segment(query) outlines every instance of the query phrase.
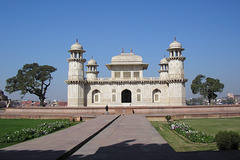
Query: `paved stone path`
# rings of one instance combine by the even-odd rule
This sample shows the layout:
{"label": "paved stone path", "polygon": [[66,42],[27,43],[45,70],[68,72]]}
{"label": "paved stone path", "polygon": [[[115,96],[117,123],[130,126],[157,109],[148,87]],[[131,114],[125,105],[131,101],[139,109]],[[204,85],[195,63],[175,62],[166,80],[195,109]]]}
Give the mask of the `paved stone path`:
{"label": "paved stone path", "polygon": [[98,116],[100,117],[85,122],[71,127],[67,129],[58,132],[45,136],[29,141],[25,142],[5,148],[0,150],[0,160],[14,160],[18,159],[25,160],[53,160],[58,158],[65,154],[76,146],[83,142],[91,136],[100,130],[112,121],[118,116],[116,115],[107,115],[103,116]]}
{"label": "paved stone path", "polygon": [[135,160],[164,159],[180,159],[176,155],[176,153],[158,133],[152,126],[148,120],[146,119],[144,115],[126,115],[119,118],[112,124],[89,142],[67,159],[70,160],[81,159],[112,160]]}
{"label": "paved stone path", "polygon": [[[13,160],[17,159],[30,160],[55,160],[60,159],[75,160],[79,159],[88,160],[140,160],[182,160],[180,159],[189,160],[207,160],[211,159],[226,160],[230,159],[233,160],[240,160],[240,151],[227,151],[187,152],[183,152],[179,153],[174,151],[152,126],[148,120],[146,119],[144,115],[128,115],[119,117],[115,115],[104,115],[61,131],[36,139],[2,149],[0,149],[0,160]],[[92,139],[87,142],[86,139]]]}

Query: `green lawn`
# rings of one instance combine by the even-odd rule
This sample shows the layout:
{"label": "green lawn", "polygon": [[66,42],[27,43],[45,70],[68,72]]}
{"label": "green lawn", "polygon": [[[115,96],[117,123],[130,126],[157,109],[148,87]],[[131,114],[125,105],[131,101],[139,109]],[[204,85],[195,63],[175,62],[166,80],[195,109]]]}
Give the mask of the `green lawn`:
{"label": "green lawn", "polygon": [[[29,128],[36,127],[40,124],[47,122],[64,121],[68,121],[70,120],[56,119],[24,119],[0,119],[0,137],[4,135],[9,132],[12,132],[23,129],[24,128]],[[3,148],[12,145],[17,143],[0,143],[0,148]]]}
{"label": "green lawn", "polygon": [[[191,142],[170,129],[167,122],[151,122],[152,124],[156,129],[163,137],[172,147],[175,151],[179,152],[194,151],[200,151],[217,150],[216,144],[203,144],[195,143]],[[224,119],[186,119],[182,120],[184,122],[188,125],[192,126],[195,130],[202,131],[213,136],[219,131],[227,130],[231,130],[236,131],[240,134],[240,123],[240,118],[228,118]]]}
{"label": "green lawn", "polygon": [[240,118],[221,118],[217,119],[189,119],[181,120],[192,127],[197,130],[202,131],[213,136],[215,136],[215,135],[217,132],[226,130],[229,131],[235,131],[239,133],[240,135]]}

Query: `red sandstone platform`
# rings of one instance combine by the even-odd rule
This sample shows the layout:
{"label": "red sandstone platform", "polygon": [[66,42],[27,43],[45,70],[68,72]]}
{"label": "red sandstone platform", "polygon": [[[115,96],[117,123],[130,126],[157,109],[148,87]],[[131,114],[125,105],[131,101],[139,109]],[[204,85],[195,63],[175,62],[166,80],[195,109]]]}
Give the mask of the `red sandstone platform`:
{"label": "red sandstone platform", "polygon": [[[112,114],[143,114],[147,115],[147,118],[151,120],[160,120],[167,115],[171,115],[173,119],[188,118],[213,118],[236,117],[240,117],[240,105],[218,105],[214,106],[210,105],[211,106],[171,106],[147,107],[141,106],[135,107],[131,106],[125,107],[109,107],[109,113]],[[80,117],[84,120],[88,120],[89,119],[94,118],[98,115],[105,115],[105,107],[103,106],[101,107],[27,107],[11,108],[7,108],[4,113],[0,113],[0,118],[21,118],[44,119],[70,119]]]}

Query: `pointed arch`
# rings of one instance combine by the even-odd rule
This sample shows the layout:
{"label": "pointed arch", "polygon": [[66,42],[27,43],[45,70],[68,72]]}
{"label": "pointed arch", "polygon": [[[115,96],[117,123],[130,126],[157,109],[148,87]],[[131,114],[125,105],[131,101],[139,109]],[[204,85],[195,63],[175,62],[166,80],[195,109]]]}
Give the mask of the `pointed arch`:
{"label": "pointed arch", "polygon": [[124,103],[131,103],[132,101],[132,94],[130,90],[126,89],[122,91],[121,96],[121,102]]}
{"label": "pointed arch", "polygon": [[92,91],[92,103],[99,103],[100,101],[100,91],[96,89]]}
{"label": "pointed arch", "polygon": [[158,89],[154,89],[152,93],[152,101],[153,103],[158,102],[160,102],[160,97],[161,91]]}

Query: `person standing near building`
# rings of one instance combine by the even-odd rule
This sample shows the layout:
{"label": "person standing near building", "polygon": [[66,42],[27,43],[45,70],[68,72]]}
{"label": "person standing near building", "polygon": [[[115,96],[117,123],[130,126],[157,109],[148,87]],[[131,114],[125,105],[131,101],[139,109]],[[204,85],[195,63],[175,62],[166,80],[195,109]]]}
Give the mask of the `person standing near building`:
{"label": "person standing near building", "polygon": [[105,108],[106,112],[105,114],[108,115],[109,114],[108,111],[109,108],[107,104]]}

